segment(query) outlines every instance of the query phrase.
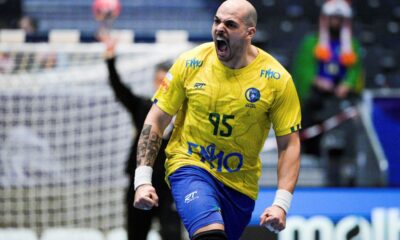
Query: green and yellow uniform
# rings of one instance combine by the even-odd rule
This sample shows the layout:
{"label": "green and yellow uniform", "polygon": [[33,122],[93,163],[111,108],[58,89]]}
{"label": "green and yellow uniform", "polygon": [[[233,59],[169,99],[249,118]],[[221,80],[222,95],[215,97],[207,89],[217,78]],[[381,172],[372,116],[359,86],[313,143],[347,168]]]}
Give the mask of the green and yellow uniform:
{"label": "green and yellow uniform", "polygon": [[156,105],[168,114],[173,115],[177,114],[174,130],[167,148],[166,175],[168,176],[182,166],[191,165],[197,166],[206,170],[224,184],[256,200],[258,192],[258,181],[261,174],[261,163],[259,155],[269,131],[272,126],[277,136],[282,136],[299,130],[301,118],[300,106],[295,87],[290,74],[271,56],[262,50],[258,48],[258,56],[246,67],[239,69],[231,69],[223,65],[218,59],[213,43],[205,43],[181,55],[170,70],[153,99]]}

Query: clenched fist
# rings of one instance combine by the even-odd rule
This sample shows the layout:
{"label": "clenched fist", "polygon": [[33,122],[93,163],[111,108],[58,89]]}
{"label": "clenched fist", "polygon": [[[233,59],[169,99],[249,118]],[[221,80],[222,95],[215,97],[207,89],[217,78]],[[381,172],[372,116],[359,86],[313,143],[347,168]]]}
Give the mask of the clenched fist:
{"label": "clenched fist", "polygon": [[149,210],[153,208],[154,206],[158,207],[158,202],[159,200],[156,192],[154,186],[145,184],[140,186],[136,189],[134,201],[134,207],[142,210]]}
{"label": "clenched fist", "polygon": [[275,205],[274,205],[265,209],[263,213],[261,214],[260,219],[260,225],[264,226],[272,232],[277,233],[278,233],[284,229],[286,225],[286,215],[285,211],[281,208]]}

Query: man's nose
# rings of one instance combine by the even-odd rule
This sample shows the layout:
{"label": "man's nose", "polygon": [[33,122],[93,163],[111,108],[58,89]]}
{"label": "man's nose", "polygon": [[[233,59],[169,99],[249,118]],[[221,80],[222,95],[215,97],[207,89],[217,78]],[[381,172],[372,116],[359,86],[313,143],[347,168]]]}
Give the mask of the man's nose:
{"label": "man's nose", "polygon": [[225,31],[225,27],[223,23],[218,23],[217,25],[216,23],[215,30],[217,34],[219,33],[223,33]]}

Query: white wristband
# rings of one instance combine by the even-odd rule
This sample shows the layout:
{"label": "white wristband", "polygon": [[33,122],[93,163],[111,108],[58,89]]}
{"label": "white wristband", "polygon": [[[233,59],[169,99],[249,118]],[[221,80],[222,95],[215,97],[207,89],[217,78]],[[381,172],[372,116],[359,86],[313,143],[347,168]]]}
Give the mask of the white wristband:
{"label": "white wristband", "polygon": [[275,205],[280,207],[287,213],[290,207],[293,196],[289,191],[282,189],[278,189],[276,192],[275,198],[273,204],[271,205]]}
{"label": "white wristband", "polygon": [[146,184],[152,185],[152,178],[153,168],[148,166],[138,166],[135,171],[134,187],[135,191],[139,186]]}

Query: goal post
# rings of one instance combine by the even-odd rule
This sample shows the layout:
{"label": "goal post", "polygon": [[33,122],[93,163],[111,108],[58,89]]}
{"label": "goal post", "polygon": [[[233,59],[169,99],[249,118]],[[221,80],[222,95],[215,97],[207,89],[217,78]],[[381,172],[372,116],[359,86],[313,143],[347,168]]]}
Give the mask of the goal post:
{"label": "goal post", "polygon": [[[134,134],[130,116],[114,96],[108,83],[106,66],[102,57],[104,46],[98,43],[61,46],[44,44],[0,45],[0,52],[8,68],[0,68],[0,222],[0,228],[21,227],[34,229],[39,232],[49,227],[77,227],[96,228],[104,231],[125,226],[124,212],[125,190],[128,185],[128,178],[124,171]],[[147,96],[152,95],[152,78],[156,64],[175,58],[190,45],[132,44],[121,46],[117,50],[118,56],[117,67],[124,82],[131,87],[134,92]]]}

